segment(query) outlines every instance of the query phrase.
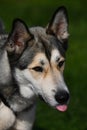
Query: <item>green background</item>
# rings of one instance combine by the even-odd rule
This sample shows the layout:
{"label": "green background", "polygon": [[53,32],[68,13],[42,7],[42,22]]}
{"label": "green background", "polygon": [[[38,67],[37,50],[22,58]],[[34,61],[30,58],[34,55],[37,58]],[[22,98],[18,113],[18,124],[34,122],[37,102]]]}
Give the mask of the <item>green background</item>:
{"label": "green background", "polygon": [[87,79],[87,57],[86,59],[87,51],[87,1],[85,0],[35,0],[0,0],[0,16],[3,20],[5,24],[6,28],[6,31],[9,32],[11,28],[12,22],[14,18],[20,18],[24,20],[27,24],[29,27],[38,25],[45,26],[46,26],[51,17],[53,13],[59,6],[63,5],[67,7],[69,15],[69,34],[70,32],[69,48],[67,52],[66,66],[64,74],[65,76],[65,80],[68,85],[70,91],[71,97],[70,103],[67,112],[63,113],[60,112],[50,107],[46,104],[40,101],[38,101],[37,108],[37,113],[35,125],[34,130],[83,130],[87,130]]}

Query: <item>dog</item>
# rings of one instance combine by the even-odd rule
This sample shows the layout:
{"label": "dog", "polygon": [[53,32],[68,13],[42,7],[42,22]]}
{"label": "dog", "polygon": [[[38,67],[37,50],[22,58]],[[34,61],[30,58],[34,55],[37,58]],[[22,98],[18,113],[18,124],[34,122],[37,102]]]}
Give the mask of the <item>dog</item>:
{"label": "dog", "polygon": [[36,101],[36,97],[39,97],[49,105],[55,109],[56,109],[63,112],[67,110],[68,105],[70,97],[69,91],[63,77],[63,73],[65,64],[65,56],[68,45],[68,16],[66,8],[62,6],[57,9],[48,25],[44,28],[45,27],[34,27],[28,28],[28,27],[25,23],[25,22],[19,19],[14,20],[13,23],[11,31],[7,37],[2,37],[0,40],[0,101],[0,114],[0,126],[0,130],[31,130],[33,126],[35,119]]}

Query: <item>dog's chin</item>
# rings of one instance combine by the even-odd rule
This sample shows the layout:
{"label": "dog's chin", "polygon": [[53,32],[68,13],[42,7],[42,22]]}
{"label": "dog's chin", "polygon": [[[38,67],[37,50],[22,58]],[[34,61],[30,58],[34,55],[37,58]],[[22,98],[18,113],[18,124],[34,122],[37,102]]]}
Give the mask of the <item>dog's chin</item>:
{"label": "dog's chin", "polygon": [[68,105],[66,104],[61,104],[55,103],[55,105],[44,100],[45,99],[41,96],[43,95],[38,95],[40,100],[46,103],[55,109],[61,111],[59,112],[64,112],[68,109]]}

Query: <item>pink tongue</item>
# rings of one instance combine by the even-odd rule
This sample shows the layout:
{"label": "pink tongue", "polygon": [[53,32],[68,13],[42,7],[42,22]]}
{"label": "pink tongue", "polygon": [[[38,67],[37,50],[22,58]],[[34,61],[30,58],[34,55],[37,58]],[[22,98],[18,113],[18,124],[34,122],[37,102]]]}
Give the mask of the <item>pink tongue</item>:
{"label": "pink tongue", "polygon": [[62,112],[66,111],[68,107],[66,106],[68,105],[60,105],[56,106],[56,109]]}

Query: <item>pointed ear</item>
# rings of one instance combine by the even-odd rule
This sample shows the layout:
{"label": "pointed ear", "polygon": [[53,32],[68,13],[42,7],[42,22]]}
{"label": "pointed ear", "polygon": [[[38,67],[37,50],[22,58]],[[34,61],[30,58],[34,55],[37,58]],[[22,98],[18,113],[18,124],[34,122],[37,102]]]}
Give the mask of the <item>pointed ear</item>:
{"label": "pointed ear", "polygon": [[63,6],[59,8],[58,8],[54,14],[52,18],[50,23],[49,24],[46,31],[47,33],[48,34],[55,35],[62,44],[65,50],[67,49],[67,42],[69,34],[68,33],[68,16],[66,8]]}
{"label": "pointed ear", "polygon": [[9,34],[7,42],[7,51],[10,52],[15,52],[17,54],[21,54],[21,53],[24,49],[26,45],[27,41],[31,40],[33,37],[33,36],[29,31],[28,27],[26,25],[23,21],[19,19],[15,19],[13,22],[11,33]]}

